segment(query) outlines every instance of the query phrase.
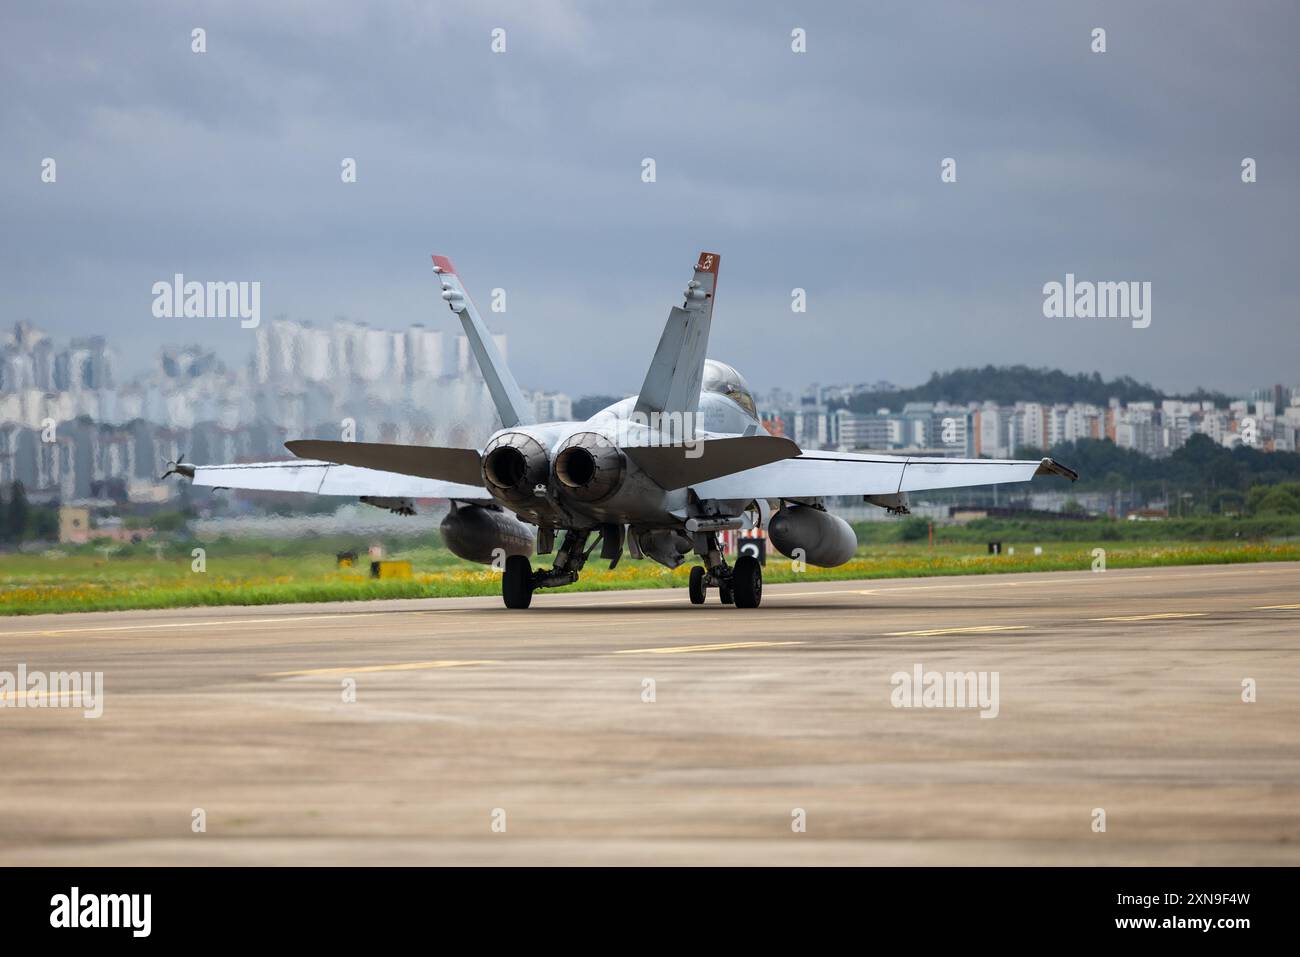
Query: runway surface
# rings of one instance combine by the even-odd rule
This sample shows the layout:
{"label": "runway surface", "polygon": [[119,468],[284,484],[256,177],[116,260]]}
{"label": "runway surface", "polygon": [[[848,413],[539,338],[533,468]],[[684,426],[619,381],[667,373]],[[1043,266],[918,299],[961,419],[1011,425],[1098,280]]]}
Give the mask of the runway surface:
{"label": "runway surface", "polygon": [[[75,708],[0,708],[0,864],[392,864],[485,863],[746,864],[1298,864],[1300,853],[1300,563],[768,586],[760,610],[690,606],[684,591],[538,594],[530,611],[506,611],[495,597],[46,616],[0,620],[0,671],[103,671],[104,715],[90,720]],[[997,717],[971,707],[895,707],[902,690],[891,678],[926,671],[997,674]],[[1254,680],[1256,701],[1243,702],[1245,680]]]}

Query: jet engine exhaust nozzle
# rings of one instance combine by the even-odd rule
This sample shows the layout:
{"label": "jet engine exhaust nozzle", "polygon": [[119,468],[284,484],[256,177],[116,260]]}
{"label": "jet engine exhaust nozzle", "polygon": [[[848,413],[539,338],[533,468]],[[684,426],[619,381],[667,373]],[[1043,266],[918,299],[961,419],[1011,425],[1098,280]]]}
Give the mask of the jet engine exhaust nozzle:
{"label": "jet engine exhaust nozzle", "polygon": [[503,501],[522,504],[533,500],[535,486],[547,484],[549,461],[545,448],[534,437],[522,432],[506,432],[493,439],[484,450],[482,469],[485,485]]}
{"label": "jet engine exhaust nozzle", "polygon": [[596,503],[609,497],[621,486],[626,468],[625,456],[609,439],[595,433],[587,432],[573,435],[563,444],[555,459],[555,476],[557,483],[568,497],[583,503]]}

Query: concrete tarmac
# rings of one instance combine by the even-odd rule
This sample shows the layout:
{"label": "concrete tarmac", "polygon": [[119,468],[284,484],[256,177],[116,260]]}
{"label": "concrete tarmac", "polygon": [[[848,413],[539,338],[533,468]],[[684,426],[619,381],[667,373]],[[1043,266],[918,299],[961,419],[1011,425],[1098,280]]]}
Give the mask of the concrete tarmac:
{"label": "concrete tarmac", "polygon": [[[530,611],[506,611],[495,597],[44,616],[0,620],[0,672],[103,672],[103,716],[87,719],[72,698],[0,695],[0,864],[1300,864],[1300,563],[769,585],[760,610],[689,604],[684,590],[537,595]],[[902,697],[917,668],[984,678],[985,702]]]}

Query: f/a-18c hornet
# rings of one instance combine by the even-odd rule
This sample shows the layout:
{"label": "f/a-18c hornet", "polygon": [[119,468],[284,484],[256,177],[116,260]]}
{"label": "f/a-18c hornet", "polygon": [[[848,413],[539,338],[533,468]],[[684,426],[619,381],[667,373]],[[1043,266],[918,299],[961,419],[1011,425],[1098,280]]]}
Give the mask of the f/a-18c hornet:
{"label": "f/a-18c hornet", "polygon": [[[840,566],[854,555],[858,541],[849,523],[825,510],[827,497],[856,496],[897,514],[907,514],[909,492],[1024,481],[1042,473],[1077,479],[1077,473],[1051,460],[963,459],[802,450],[788,438],[770,435],[759,417],[750,388],[734,367],[706,358],[719,266],[717,254],[701,253],[681,304],[672,308],[641,390],[580,422],[537,422],[449,258],[432,257],[442,297],[459,317],[503,426],[479,449],[301,439],[285,443],[297,461],[217,465],[173,464],[167,474],[179,473],[200,486],[349,497],[403,514],[413,514],[416,499],[446,499],[452,504],[440,527],[447,548],[463,559],[502,567],[502,597],[507,608],[528,608],[535,590],[573,584],[597,545],[612,569],[625,552],[675,568],[698,554],[689,578],[689,601],[703,605],[708,589],[717,587],[722,603],[756,609],[762,597],[762,565],[750,554],[728,564],[718,533],[761,528],[778,551],[818,567]],[[530,558],[555,553],[552,568],[533,570]]]}

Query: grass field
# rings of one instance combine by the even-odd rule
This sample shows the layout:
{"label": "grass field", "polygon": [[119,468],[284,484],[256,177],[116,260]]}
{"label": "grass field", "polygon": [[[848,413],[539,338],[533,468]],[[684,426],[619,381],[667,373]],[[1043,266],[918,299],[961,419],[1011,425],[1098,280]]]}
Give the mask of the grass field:
{"label": "grass field", "polygon": [[[125,546],[108,557],[88,546],[31,554],[0,555],[0,615],[217,605],[240,605],[498,594],[500,576],[485,567],[462,562],[442,547],[409,541],[390,545],[387,558],[411,560],[415,575],[408,579],[371,580],[367,568],[336,568],[335,552],[358,543],[318,539],[287,542],[224,540],[203,544],[205,571],[193,571],[192,543],[170,545],[160,556],[144,546]],[[989,556],[983,543],[877,543],[862,547],[854,560],[839,568],[798,571],[781,555],[769,555],[764,581],[836,580],[1043,571],[1087,571],[1093,568],[1095,543],[1043,542],[1041,555],[1033,555],[1033,545],[1003,539],[1015,553]],[[1295,542],[1118,542],[1104,543],[1106,568],[1300,560],[1300,545]],[[616,570],[608,570],[603,562],[591,560],[579,583],[564,590],[592,590],[686,587],[689,564],[671,572],[651,562],[624,558]]]}

